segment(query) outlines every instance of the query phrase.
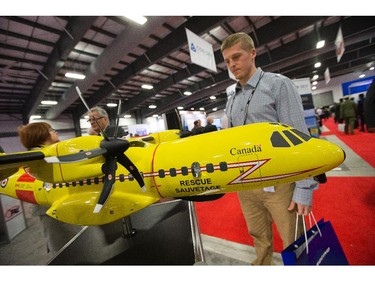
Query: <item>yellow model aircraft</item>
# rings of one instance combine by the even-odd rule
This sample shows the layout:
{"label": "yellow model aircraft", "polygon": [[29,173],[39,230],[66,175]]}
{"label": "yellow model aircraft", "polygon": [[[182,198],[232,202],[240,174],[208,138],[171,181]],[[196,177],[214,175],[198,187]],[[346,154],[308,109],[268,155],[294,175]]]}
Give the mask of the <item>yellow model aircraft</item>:
{"label": "yellow model aircraft", "polygon": [[99,225],[109,223],[134,213],[164,198],[178,198],[190,200],[212,200],[220,197],[225,193],[266,187],[318,176],[340,165],[345,160],[345,153],[341,148],[327,141],[311,137],[289,126],[278,123],[258,123],[192,136],[181,138],[177,129],[153,134],[142,138],[135,138],[127,140],[97,136],[83,136],[64,141],[45,147],[41,150],[6,154],[0,155],[0,176],[1,182],[0,193],[25,201],[50,207],[47,214],[56,219],[67,223],[85,225]]}

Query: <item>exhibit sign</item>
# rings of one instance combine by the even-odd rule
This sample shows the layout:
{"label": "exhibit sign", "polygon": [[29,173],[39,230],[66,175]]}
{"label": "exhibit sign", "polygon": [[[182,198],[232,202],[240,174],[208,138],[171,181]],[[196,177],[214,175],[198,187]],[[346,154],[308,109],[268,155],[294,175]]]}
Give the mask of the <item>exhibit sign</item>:
{"label": "exhibit sign", "polygon": [[201,66],[211,70],[215,72],[217,72],[216,64],[212,45],[197,35],[190,31],[191,30],[186,29],[186,32],[187,36],[190,55],[192,63],[194,63]]}
{"label": "exhibit sign", "polygon": [[375,78],[375,76],[369,76],[371,77],[367,77],[350,81],[341,84],[342,88],[343,96],[349,96],[355,94],[363,93],[367,92],[370,86]]}
{"label": "exhibit sign", "polygon": [[311,87],[311,83],[309,78],[303,78],[299,79],[296,79],[292,80],[296,86],[297,90],[301,97],[305,116],[305,122],[310,132],[311,136],[315,137],[319,137],[319,130],[318,125],[316,119],[315,108],[313,103]]}

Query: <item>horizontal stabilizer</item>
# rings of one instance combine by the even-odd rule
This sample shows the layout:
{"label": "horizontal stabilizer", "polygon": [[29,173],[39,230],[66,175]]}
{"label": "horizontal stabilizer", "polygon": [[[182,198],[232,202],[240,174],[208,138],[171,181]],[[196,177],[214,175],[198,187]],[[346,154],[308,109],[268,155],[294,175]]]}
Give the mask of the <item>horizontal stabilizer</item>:
{"label": "horizontal stabilizer", "polygon": [[42,152],[38,151],[32,151],[28,152],[22,152],[18,153],[4,154],[0,155],[0,180],[6,179],[7,178],[18,171],[20,167],[27,165],[29,165],[31,161],[33,161],[42,160],[45,156]]}
{"label": "horizontal stabilizer", "polygon": [[31,161],[44,159],[45,155],[42,152],[38,151],[32,151],[30,152],[26,152],[9,154],[1,155],[0,158],[0,165],[6,164],[21,163]]}

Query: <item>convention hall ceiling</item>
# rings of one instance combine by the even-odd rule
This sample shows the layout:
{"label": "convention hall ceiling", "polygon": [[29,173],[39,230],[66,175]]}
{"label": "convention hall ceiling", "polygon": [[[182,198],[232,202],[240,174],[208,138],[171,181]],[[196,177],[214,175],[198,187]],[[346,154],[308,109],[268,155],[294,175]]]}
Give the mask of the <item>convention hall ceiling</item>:
{"label": "convention hall ceiling", "polygon": [[[225,107],[225,88],[235,82],[230,79],[220,51],[221,43],[228,34],[240,31],[248,33],[253,37],[257,50],[256,64],[266,71],[278,72],[292,79],[310,77],[317,73],[323,81],[325,68],[329,67],[331,78],[353,72],[362,72],[375,64],[375,17],[357,16],[193,16],[151,16],[143,26],[122,17],[108,16],[0,16],[0,112],[9,116],[20,116],[25,122],[32,115],[38,114],[48,119],[54,119],[64,115],[72,115],[78,119],[87,111],[77,95],[76,86],[80,88],[89,106],[100,105],[106,107],[106,103],[122,101],[122,113],[146,117],[171,111],[180,106],[187,110],[203,108],[208,112]],[[191,63],[185,28],[212,44],[217,67],[217,73]],[[335,40],[341,26],[345,44],[345,53],[338,63],[335,48]],[[66,72],[83,73],[86,77],[83,81],[65,77]],[[317,50],[315,45],[319,37],[327,42],[323,48]],[[57,101],[58,105],[42,105],[43,100]],[[141,89],[142,84],[152,84],[153,90]],[[314,64],[321,61],[321,67],[315,69]],[[185,96],[184,91],[190,91],[193,95]],[[153,110],[148,105],[157,105]]]}

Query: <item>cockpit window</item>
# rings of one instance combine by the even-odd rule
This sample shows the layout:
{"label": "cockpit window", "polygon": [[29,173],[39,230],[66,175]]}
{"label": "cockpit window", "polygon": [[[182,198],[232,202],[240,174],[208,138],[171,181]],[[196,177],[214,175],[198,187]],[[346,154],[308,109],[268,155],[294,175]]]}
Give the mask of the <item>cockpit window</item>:
{"label": "cockpit window", "polygon": [[273,147],[290,147],[289,143],[288,143],[278,131],[274,131],[271,137],[271,142]]}
{"label": "cockpit window", "polygon": [[304,140],[307,141],[311,139],[311,136],[308,135],[296,129],[292,129],[291,131],[300,137]]}
{"label": "cockpit window", "polygon": [[292,144],[297,145],[302,143],[303,142],[292,133],[290,133],[292,132],[288,130],[284,130],[283,132],[286,136],[292,143]]}

